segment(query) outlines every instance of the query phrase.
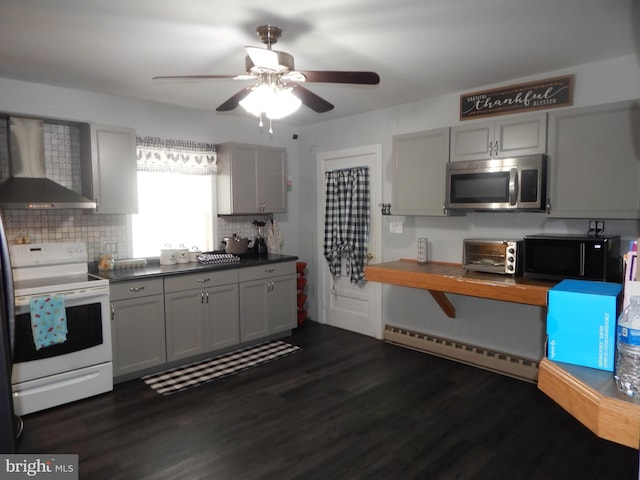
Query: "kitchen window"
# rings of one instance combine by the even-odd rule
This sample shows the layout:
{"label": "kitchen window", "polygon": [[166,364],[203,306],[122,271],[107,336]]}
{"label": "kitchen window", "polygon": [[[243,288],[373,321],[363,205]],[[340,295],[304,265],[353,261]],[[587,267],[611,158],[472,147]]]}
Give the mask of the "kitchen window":
{"label": "kitchen window", "polygon": [[215,198],[215,145],[146,137],[137,139],[139,213],[132,215],[132,245],[134,257],[157,257],[166,244],[175,248],[184,245],[187,249],[196,246],[203,251],[212,250],[215,243],[215,221],[216,217]]}

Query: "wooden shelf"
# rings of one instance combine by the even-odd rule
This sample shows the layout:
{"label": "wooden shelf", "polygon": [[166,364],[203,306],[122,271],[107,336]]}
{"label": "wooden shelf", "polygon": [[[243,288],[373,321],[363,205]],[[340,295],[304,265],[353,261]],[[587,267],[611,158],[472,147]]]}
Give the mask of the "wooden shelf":
{"label": "wooden shelf", "polygon": [[556,284],[551,282],[534,281],[512,276],[471,272],[464,270],[460,264],[433,262],[421,264],[414,260],[401,259],[401,260],[365,266],[365,280],[428,290],[446,314],[451,318],[455,318],[455,309],[444,293],[450,293],[538,306],[547,307],[547,291]]}
{"label": "wooden shelf", "polygon": [[640,449],[640,406],[617,390],[611,372],[557,362],[544,358],[539,365],[538,388],[599,437],[636,449]]}

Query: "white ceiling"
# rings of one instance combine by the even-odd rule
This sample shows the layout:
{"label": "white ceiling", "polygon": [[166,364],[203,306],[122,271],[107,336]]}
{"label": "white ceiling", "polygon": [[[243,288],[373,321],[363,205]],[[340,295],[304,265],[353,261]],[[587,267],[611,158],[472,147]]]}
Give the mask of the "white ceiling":
{"label": "white ceiling", "polygon": [[[212,110],[248,83],[235,80],[152,81],[153,75],[244,74],[244,46],[263,46],[255,32],[257,26],[269,23],[283,28],[283,36],[274,48],[294,54],[297,70],[373,70],[381,75],[379,86],[307,84],[307,88],[337,106],[331,112],[320,114],[303,107],[286,122],[302,125],[461,91],[472,91],[479,87],[600,60],[640,52],[640,0],[315,0],[217,0],[0,0],[0,77],[22,80]],[[247,115],[241,107],[225,115]]]}

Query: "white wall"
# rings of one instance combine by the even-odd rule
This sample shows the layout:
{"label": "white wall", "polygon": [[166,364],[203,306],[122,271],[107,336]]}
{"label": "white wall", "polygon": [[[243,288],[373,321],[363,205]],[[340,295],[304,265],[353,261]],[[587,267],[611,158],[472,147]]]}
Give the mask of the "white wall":
{"label": "white wall", "polygon": [[[542,352],[545,324],[542,308],[450,295],[456,310],[456,319],[446,317],[426,291],[385,285],[383,289],[383,322],[451,338],[531,358],[540,358]],[[300,183],[306,192],[317,187],[315,160],[316,153],[371,144],[381,144],[383,155],[383,202],[392,202],[392,135],[444,127],[458,124],[459,95],[464,92],[453,94],[392,108],[318,124],[302,129],[300,136]],[[463,217],[382,217],[376,207],[374,214],[383,224],[383,257],[379,262],[416,257],[416,238],[429,237],[431,260],[461,263],[462,240],[469,237],[486,236],[518,238],[530,233],[547,232],[586,232],[586,221],[549,219],[538,213],[473,213]],[[517,83],[570,74],[575,74],[574,106],[586,106],[640,98],[640,70],[637,56],[627,56],[526,78],[514,79],[506,84]],[[321,247],[321,231],[306,229],[301,233],[300,256],[310,259],[310,313],[316,318],[317,307],[315,294],[317,270],[326,266],[314,263],[316,249]],[[606,232],[619,234],[629,239],[638,237],[639,225],[637,221],[611,221],[606,221]],[[316,196],[300,197],[305,224],[316,225]],[[390,234],[387,223],[392,220],[404,222],[403,234]],[[488,85],[473,90],[495,87]]]}

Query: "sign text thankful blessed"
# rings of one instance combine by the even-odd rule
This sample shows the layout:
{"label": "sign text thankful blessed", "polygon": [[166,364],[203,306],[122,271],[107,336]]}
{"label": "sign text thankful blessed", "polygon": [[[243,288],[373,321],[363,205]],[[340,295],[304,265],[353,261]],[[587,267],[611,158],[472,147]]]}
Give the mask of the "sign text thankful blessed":
{"label": "sign text thankful blessed", "polygon": [[464,120],[488,116],[559,107],[572,105],[573,97],[573,75],[539,81],[508,86],[500,88],[460,95],[460,120]]}

